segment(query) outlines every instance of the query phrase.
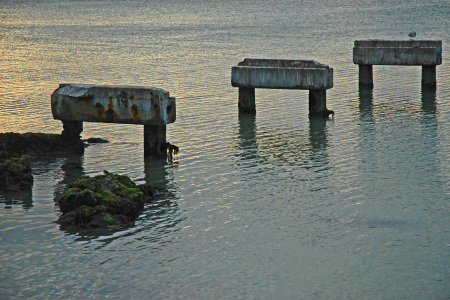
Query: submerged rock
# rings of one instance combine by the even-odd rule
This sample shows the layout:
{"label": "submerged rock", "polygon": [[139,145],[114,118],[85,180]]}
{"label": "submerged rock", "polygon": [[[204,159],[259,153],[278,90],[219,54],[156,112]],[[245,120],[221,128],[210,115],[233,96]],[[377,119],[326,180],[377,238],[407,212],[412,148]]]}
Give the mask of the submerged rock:
{"label": "submerged rock", "polygon": [[30,189],[33,183],[33,178],[31,172],[31,166],[30,161],[31,157],[25,154],[23,155],[0,159],[0,190],[19,190]]}
{"label": "submerged rock", "polygon": [[129,177],[121,175],[105,172],[105,174],[93,177],[85,176],[81,176],[65,191],[60,200],[60,208],[63,214],[58,221],[61,225],[72,225],[84,227],[104,227],[109,225],[127,222],[131,221],[138,217],[144,208],[145,197],[152,196],[151,189],[147,186],[139,188]]}

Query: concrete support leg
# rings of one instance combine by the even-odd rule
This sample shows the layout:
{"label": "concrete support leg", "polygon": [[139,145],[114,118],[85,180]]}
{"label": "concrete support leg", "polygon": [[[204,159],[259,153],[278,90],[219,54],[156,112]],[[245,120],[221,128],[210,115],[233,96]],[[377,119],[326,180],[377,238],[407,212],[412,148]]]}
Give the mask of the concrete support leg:
{"label": "concrete support leg", "polygon": [[359,85],[365,86],[373,88],[373,70],[372,65],[359,65]]}
{"label": "concrete support leg", "polygon": [[326,90],[309,90],[309,115],[312,116],[322,116],[325,111],[327,111],[326,104]]}
{"label": "concrete support leg", "polygon": [[64,120],[62,121],[63,125],[62,138],[65,140],[69,141],[78,140],[80,139],[80,135],[83,130],[83,125],[82,121],[68,121]]}
{"label": "concrete support leg", "polygon": [[239,87],[239,100],[238,105],[239,109],[239,113],[250,113],[255,114],[256,112],[255,97],[255,88],[251,87]]}
{"label": "concrete support leg", "polygon": [[144,156],[148,157],[163,158],[167,158],[166,134],[166,125],[144,125]]}
{"label": "concrete support leg", "polygon": [[426,65],[422,66],[422,86],[427,87],[435,87],[436,85],[436,66],[434,65],[429,65],[425,66]]}

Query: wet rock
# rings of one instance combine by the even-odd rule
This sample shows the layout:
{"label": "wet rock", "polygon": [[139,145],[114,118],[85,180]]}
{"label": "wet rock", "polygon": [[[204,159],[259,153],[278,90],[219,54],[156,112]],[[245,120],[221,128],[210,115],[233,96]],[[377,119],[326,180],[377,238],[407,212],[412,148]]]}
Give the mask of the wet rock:
{"label": "wet rock", "polygon": [[146,184],[139,185],[138,187],[142,193],[143,193],[145,197],[150,197],[150,198],[154,196],[157,191],[154,187],[149,184],[146,183]]}
{"label": "wet rock", "polygon": [[141,187],[136,185],[129,177],[121,175],[105,172],[105,174],[93,177],[85,176],[80,177],[73,183],[69,187],[62,196],[59,203],[63,214],[58,221],[61,225],[72,225],[91,228],[94,227],[104,227],[109,225],[131,221],[137,218],[144,208],[145,199],[152,195],[152,190],[150,186],[146,185]]}
{"label": "wet rock", "polygon": [[0,159],[0,190],[21,190],[30,189],[33,183],[33,178],[31,172],[31,166],[30,161],[31,157],[25,154],[23,155]]}
{"label": "wet rock", "polygon": [[[25,133],[23,134],[10,132],[8,133],[0,133],[0,190],[21,190],[31,188],[33,181],[31,173],[30,160],[37,156],[46,156],[50,155],[55,156],[77,154],[83,154],[86,146],[81,139],[75,139],[71,140],[63,139],[62,135],[58,134],[34,133]],[[108,142],[104,140],[93,138],[93,142]]]}
{"label": "wet rock", "polygon": [[63,139],[60,134],[30,133],[18,134],[20,133],[0,133],[0,159],[8,158],[12,155],[28,154],[32,156],[40,154],[49,154],[53,153],[66,154],[80,154],[84,153],[84,144],[82,140],[74,140],[69,142]]}

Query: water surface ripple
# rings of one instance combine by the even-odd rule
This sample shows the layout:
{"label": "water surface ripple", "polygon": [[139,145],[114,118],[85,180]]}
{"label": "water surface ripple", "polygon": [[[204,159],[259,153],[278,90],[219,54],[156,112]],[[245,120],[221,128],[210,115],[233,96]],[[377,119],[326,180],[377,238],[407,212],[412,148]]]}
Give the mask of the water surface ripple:
{"label": "water surface ripple", "polygon": [[[118,1],[22,1],[1,1],[0,7],[0,132],[62,132],[61,122],[51,118],[50,95],[62,82],[156,86],[170,92],[177,100],[177,121],[167,126],[167,139],[181,149],[172,163],[143,157],[143,126],[84,123],[83,138],[96,137],[107,139],[111,143],[90,145],[82,156],[44,157],[33,160],[34,187],[28,192],[0,192],[0,299],[132,298],[140,299],[449,299],[449,219],[448,215],[450,152],[450,70],[448,60],[450,6],[444,1],[413,1],[394,3],[386,1],[249,1],[194,0],[186,2],[154,0]],[[61,229],[55,222],[60,214],[56,201],[69,183],[81,175],[99,175],[105,170],[127,175],[139,183],[149,182],[161,191],[131,227],[106,230]],[[327,107],[337,112],[332,120],[308,118],[308,91],[256,90],[257,115],[238,115],[237,105],[238,91],[230,84],[231,68],[246,57],[313,59],[334,68],[334,87],[327,91]],[[353,40],[374,38],[406,39],[409,29],[415,29],[420,39],[442,39],[444,63],[437,67],[437,90],[421,89],[421,67],[374,66],[374,89],[358,88],[358,67],[352,63]]]}

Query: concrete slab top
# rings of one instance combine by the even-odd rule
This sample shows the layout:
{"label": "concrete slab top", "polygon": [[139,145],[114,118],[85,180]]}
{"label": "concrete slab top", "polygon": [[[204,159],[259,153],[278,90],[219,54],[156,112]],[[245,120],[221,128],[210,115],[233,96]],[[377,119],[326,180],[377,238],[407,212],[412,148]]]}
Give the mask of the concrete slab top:
{"label": "concrete slab top", "polygon": [[58,94],[63,95],[74,97],[82,97],[83,95],[94,94],[102,93],[107,93],[108,95],[117,93],[118,94],[123,91],[133,93],[141,96],[147,98],[147,94],[151,96],[153,95],[157,95],[160,97],[169,97],[170,93],[162,89],[148,86],[117,85],[104,85],[69,83],[59,83]]}
{"label": "concrete slab top", "polygon": [[130,124],[166,124],[174,122],[176,118],[176,105],[175,98],[169,96],[169,92],[163,90],[159,88],[140,86],[118,85],[70,84],[60,84],[59,88],[55,90],[51,96],[52,112],[55,119],[70,121],[102,122]]}
{"label": "concrete slab top", "polygon": [[414,48],[420,47],[429,48],[433,48],[442,49],[442,41],[440,40],[390,40],[374,39],[372,40],[358,40],[354,41],[354,47],[357,48],[373,47],[378,48],[378,47],[385,48],[383,47],[396,48],[409,48],[407,47]]}
{"label": "concrete slab top", "polygon": [[276,59],[251,59],[247,58],[237,64],[240,66],[258,67],[281,68],[329,68],[329,66],[325,65],[313,60],[298,60]]}
{"label": "concrete slab top", "polygon": [[272,59],[250,59],[246,58],[235,67],[232,67],[232,76],[231,80],[232,86],[237,87],[267,88],[270,89],[294,89],[317,90],[325,90],[333,87],[333,69],[326,65],[321,64],[313,60],[294,60]]}
{"label": "concrete slab top", "polygon": [[355,64],[366,65],[418,65],[427,66],[438,65],[442,63],[442,40],[359,40],[354,42],[353,55],[353,61]]}

